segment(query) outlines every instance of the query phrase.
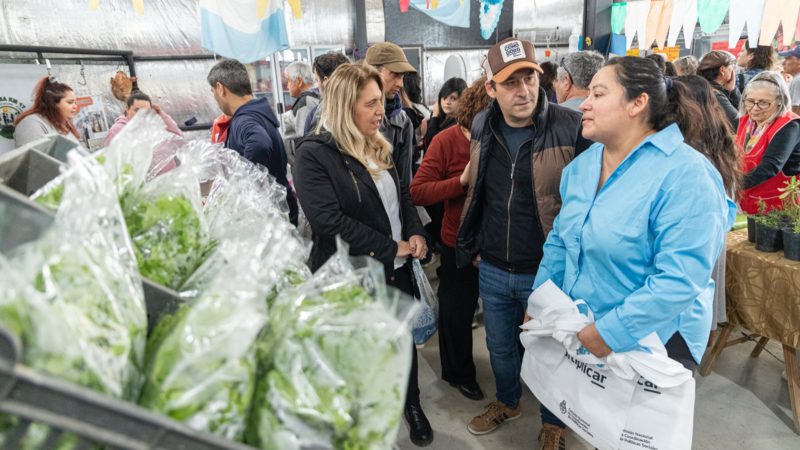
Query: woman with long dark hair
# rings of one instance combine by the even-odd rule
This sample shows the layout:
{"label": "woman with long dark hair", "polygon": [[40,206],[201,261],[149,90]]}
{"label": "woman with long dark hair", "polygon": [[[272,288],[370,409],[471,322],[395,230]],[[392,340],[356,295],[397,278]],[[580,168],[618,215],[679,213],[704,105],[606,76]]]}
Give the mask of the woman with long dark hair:
{"label": "woman with long dark hair", "polygon": [[[583,137],[597,142],[564,169],[561,182],[562,208],[547,239],[534,287],[551,280],[572,298],[585,300],[597,320],[575,336],[590,353],[601,358],[613,352],[625,352],[638,348],[640,339],[657,332],[670,357],[692,371],[703,357],[711,328],[714,285],[711,281],[712,269],[723,247],[725,233],[733,222],[736,207],[726,196],[722,176],[705,156],[687,144],[670,111],[667,82],[653,60],[635,57],[623,57],[611,60],[593,79],[588,97],[581,106],[583,113]],[[565,414],[543,408],[540,449],[564,448]],[[704,122],[705,118],[687,110],[689,120]]]}
{"label": "woman with long dark hair", "polygon": [[434,109],[428,122],[425,137],[425,147],[427,148],[434,136],[441,131],[454,125],[457,122],[453,115],[458,105],[459,98],[461,94],[467,87],[466,81],[460,78],[455,77],[447,80],[440,89]]}
{"label": "woman with long dark hair", "polygon": [[79,135],[72,121],[78,111],[75,94],[71,87],[50,77],[43,77],[36,86],[34,93],[34,102],[32,107],[22,112],[15,120],[15,146],[20,147],[53,132],[78,142]]}
{"label": "woman with long dark hair", "polygon": [[[730,198],[737,199],[742,186],[741,149],[735,142],[735,133],[718,101],[712,85],[701,76],[691,75],[674,78],[668,92],[669,105],[667,114],[677,123],[683,134],[685,142],[704,155],[720,173],[726,192]],[[725,288],[726,255],[723,250],[717,260],[711,276],[715,283],[712,329],[716,329],[718,323],[727,322]],[[703,121],[698,121],[697,117],[702,117]]]}

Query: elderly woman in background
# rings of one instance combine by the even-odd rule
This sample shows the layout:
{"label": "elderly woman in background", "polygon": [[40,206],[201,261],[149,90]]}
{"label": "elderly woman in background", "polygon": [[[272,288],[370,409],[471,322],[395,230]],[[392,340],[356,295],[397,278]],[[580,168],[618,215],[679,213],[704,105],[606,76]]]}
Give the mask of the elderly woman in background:
{"label": "elderly woman in background", "polygon": [[737,133],[737,144],[744,149],[743,172],[744,170],[743,190],[740,200],[741,209],[750,214],[758,213],[758,204],[761,200],[766,204],[767,210],[783,208],[779,190],[792,175],[800,174],[800,118],[791,111],[791,103],[788,88],[780,74],[774,72],[766,71],[755,76],[746,87],[740,107],[741,116]]}
{"label": "elderly woman in background", "polygon": [[688,55],[677,59],[673,62],[677,76],[696,75],[698,66],[698,61],[696,57],[692,55]]}

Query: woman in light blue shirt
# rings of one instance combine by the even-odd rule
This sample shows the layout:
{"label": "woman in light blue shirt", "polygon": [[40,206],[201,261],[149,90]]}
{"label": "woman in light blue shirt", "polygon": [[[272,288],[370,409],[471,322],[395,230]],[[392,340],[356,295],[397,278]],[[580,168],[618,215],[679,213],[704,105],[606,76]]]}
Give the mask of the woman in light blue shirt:
{"label": "woman in light blue shirt", "polygon": [[[726,197],[721,176],[705,156],[686,144],[678,126],[667,118],[667,86],[654,62],[643,58],[626,57],[613,59],[592,79],[589,96],[583,104],[583,137],[598,142],[574,160],[563,172],[560,191],[564,203],[544,246],[544,255],[533,288],[550,279],[573,299],[585,299],[597,320],[577,335],[585,348],[598,357],[637,349],[639,340],[656,331],[672,358],[693,370],[702,357],[710,333],[714,285],[710,276],[716,260],[723,248],[724,235],[733,223],[736,205]],[[564,424],[543,408],[542,413],[544,441],[549,436],[557,449]]]}

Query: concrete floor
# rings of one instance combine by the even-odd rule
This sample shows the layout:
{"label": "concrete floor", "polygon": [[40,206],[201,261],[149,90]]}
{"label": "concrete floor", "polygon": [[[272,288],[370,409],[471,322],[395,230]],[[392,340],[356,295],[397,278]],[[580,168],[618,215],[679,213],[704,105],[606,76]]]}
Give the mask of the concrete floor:
{"label": "concrete floor", "polygon": [[[700,450],[725,449],[800,449],[800,436],[793,431],[787,384],[781,377],[783,367],[783,352],[780,345],[770,342],[757,360],[749,355],[756,343],[750,342],[725,349],[709,377],[697,377],[693,448]],[[487,398],[478,402],[467,399],[439,378],[441,374],[438,347],[438,336],[434,336],[419,353],[419,381],[422,405],[434,429],[434,442],[427,448],[441,450],[484,449],[536,449],[540,424],[538,402],[523,383],[522,418],[504,424],[492,433],[482,436],[474,436],[468,432],[466,425],[472,417],[480,413],[487,404],[494,399],[495,388],[485,341],[485,332],[482,326],[474,330],[474,351],[478,380]],[[403,450],[417,448],[409,441],[407,428],[402,424],[396,445]],[[567,449],[592,449],[572,432],[567,439]]]}

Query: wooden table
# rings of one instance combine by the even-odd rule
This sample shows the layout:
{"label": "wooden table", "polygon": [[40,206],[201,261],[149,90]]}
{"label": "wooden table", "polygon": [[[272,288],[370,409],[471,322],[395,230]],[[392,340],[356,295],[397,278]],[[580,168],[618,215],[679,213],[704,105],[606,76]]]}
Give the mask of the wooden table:
{"label": "wooden table", "polygon": [[[711,351],[706,353],[700,368],[700,375],[707,376],[721,353],[726,347],[750,340],[754,335],[760,339],[750,356],[757,357],[771,338],[782,343],[795,431],[800,433],[800,369],[798,365],[797,350],[800,346],[800,263],[785,259],[782,252],[766,253],[755,250],[754,244],[748,242],[746,229],[729,233],[726,251],[726,301],[729,322],[721,327],[716,334]],[[730,334],[737,325],[754,334],[746,337],[729,340]]]}

